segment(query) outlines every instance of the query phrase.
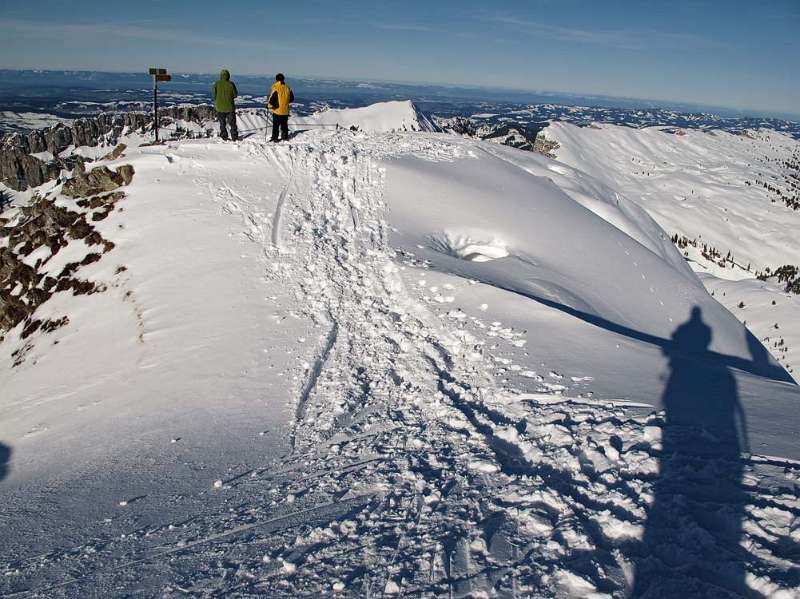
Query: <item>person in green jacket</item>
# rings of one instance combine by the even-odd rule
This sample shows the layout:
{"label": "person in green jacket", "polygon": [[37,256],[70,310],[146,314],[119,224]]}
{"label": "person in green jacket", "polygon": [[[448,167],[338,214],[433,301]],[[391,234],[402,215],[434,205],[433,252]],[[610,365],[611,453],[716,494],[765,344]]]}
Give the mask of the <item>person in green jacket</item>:
{"label": "person in green jacket", "polygon": [[215,103],[215,107],[220,127],[220,137],[224,140],[228,139],[227,125],[230,127],[231,140],[238,141],[238,130],[236,122],[235,103],[235,99],[238,94],[236,86],[230,79],[230,72],[226,69],[222,69],[220,73],[220,79],[213,84],[212,89],[212,95]]}

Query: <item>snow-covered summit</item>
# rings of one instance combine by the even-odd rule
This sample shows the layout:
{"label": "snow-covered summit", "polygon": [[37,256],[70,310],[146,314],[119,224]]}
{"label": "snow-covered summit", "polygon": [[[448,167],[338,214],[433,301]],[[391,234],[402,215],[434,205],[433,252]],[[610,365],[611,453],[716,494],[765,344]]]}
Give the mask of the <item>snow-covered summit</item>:
{"label": "snow-covered summit", "polygon": [[[438,130],[435,124],[409,100],[382,102],[359,108],[339,109],[326,109],[307,116],[292,116],[289,126],[291,130],[328,129],[344,128],[372,133],[405,132],[433,132]],[[269,116],[265,110],[238,110],[239,129],[244,133],[262,131],[269,126]]]}
{"label": "snow-covered summit", "polygon": [[340,109],[331,109],[306,117],[299,117],[293,120],[296,126],[311,125],[338,125],[345,128],[356,128],[362,131],[376,133],[399,131],[437,131],[436,127],[426,115],[419,111],[412,101],[408,100],[382,102],[360,108]]}
{"label": "snow-covered summit", "polygon": [[[114,154],[94,151],[85,174],[43,185],[40,217],[57,236],[21,235],[30,215],[15,208],[4,214],[4,293],[25,293],[40,304],[7,332],[0,346],[0,440],[11,454],[10,471],[0,490],[6,512],[0,593],[33,590],[45,596],[60,584],[77,595],[205,593],[282,596],[367,595],[580,597],[668,585],[735,592],[790,593],[794,574],[781,539],[790,539],[796,510],[798,389],[738,320],[710,296],[665,233],[641,206],[593,176],[545,157],[472,139],[410,130],[422,124],[409,102],[338,112],[338,128],[300,126],[289,143],[267,144],[257,135],[236,144],[198,138],[148,146],[135,134]],[[658,568],[675,556],[692,556],[694,568]],[[710,490],[698,483],[696,473],[731,484]],[[665,523],[681,522],[681,536],[665,538]],[[753,510],[742,508],[744,489],[759,502]]]}

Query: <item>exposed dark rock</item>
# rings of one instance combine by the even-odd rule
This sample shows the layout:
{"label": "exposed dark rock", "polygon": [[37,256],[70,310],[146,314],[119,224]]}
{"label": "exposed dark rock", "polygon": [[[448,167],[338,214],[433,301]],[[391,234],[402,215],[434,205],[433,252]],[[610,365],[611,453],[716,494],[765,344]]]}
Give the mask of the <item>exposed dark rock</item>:
{"label": "exposed dark rock", "polygon": [[[11,202],[11,198],[9,194],[0,189],[0,214],[9,206]],[[0,225],[4,224],[3,218],[0,218]]]}
{"label": "exposed dark rock", "polygon": [[101,158],[103,160],[115,160],[121,157],[127,148],[126,144],[120,143],[110,152]]}
{"label": "exposed dark rock", "polygon": [[476,137],[477,135],[478,125],[470,119],[465,117],[452,117],[454,118],[439,121],[438,124],[448,131],[461,135],[465,135],[471,137]]}
{"label": "exposed dark rock", "polygon": [[45,162],[29,154],[25,151],[16,148],[0,149],[0,182],[15,190],[23,190],[31,186],[37,186],[58,176],[61,169],[56,161]]}
{"label": "exposed dark rock", "polygon": [[[81,146],[115,145],[120,135],[128,131],[145,132],[152,127],[152,114],[139,112],[105,113],[88,118],[77,119],[68,125],[62,124],[26,133],[13,133],[0,138],[0,181],[12,189],[20,191],[40,185],[59,176],[62,169],[71,170],[84,159],[78,157],[62,158],[58,156],[72,145]],[[211,105],[169,107],[160,111],[161,122],[165,125],[176,119],[200,123],[215,118],[215,112]],[[53,160],[46,162],[30,155],[47,151],[53,156]],[[116,146],[109,156],[113,156],[120,146]]]}
{"label": "exposed dark rock", "polygon": [[529,123],[501,122],[492,124],[475,120],[471,118],[457,116],[449,118],[436,118],[437,125],[444,131],[491,141],[526,151],[532,151],[553,157],[552,150],[556,148],[556,144],[545,139],[542,132],[548,123],[544,122]]}
{"label": "exposed dark rock", "polygon": [[557,142],[546,138],[544,131],[540,131],[536,137],[533,146],[533,151],[537,152],[551,158],[555,159],[556,157],[554,151],[560,147]]}
{"label": "exposed dark rock", "polygon": [[132,165],[121,165],[116,172],[104,166],[93,168],[88,174],[81,168],[76,169],[75,175],[63,185],[62,192],[66,196],[74,198],[91,196],[104,192],[112,191],[123,185],[127,185],[131,182],[134,172]]}
{"label": "exposed dark rock", "polygon": [[127,164],[125,165],[121,165],[117,170],[117,176],[121,178],[121,182],[120,185],[129,185],[135,173],[134,169],[132,165]]}
{"label": "exposed dark rock", "polygon": [[[21,337],[25,339],[37,332],[49,332],[68,323],[68,317],[53,320],[43,320],[35,318],[36,309],[49,300],[54,293],[70,291],[75,295],[90,294],[105,291],[104,285],[77,278],[76,273],[83,267],[101,260],[103,255],[114,248],[114,244],[96,231],[87,219],[101,212],[105,218],[119,200],[125,197],[124,191],[98,192],[98,188],[127,184],[133,175],[133,169],[121,167],[115,172],[101,166],[87,173],[78,169],[75,177],[67,182],[74,192],[84,188],[92,195],[77,202],[84,211],[72,211],[47,198],[34,198],[30,205],[20,208],[19,215],[1,224],[0,238],[8,238],[8,244],[0,247],[0,341],[4,340],[4,334],[23,322]],[[57,276],[45,274],[43,267],[65,246],[76,239],[83,239],[88,246],[99,246],[102,250],[90,252],[79,261],[68,263]],[[50,254],[38,259],[33,266],[25,262],[25,257],[45,246]],[[22,363],[25,352],[18,354],[15,364]],[[70,183],[77,180],[81,183]]]}
{"label": "exposed dark rock", "polygon": [[112,207],[121,199],[125,197],[125,193],[121,191],[117,191],[115,192],[106,194],[91,196],[93,197],[82,199],[77,201],[78,206],[85,208],[94,209],[102,207]]}

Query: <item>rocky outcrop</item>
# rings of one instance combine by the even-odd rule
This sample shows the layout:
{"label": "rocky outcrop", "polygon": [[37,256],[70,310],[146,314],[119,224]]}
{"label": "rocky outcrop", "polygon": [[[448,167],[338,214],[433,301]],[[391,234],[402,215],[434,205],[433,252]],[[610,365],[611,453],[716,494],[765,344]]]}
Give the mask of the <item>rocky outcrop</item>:
{"label": "rocky outcrop", "polygon": [[122,156],[127,148],[126,144],[120,143],[110,152],[102,157],[101,160],[105,160],[109,161],[116,160]]}
{"label": "rocky outcrop", "polygon": [[47,181],[57,177],[62,167],[57,161],[45,162],[31,155],[24,150],[12,146],[0,148],[0,181],[11,189],[22,190],[40,185]]}
{"label": "rocky outcrop", "polygon": [[445,118],[438,118],[434,117],[438,126],[444,131],[466,136],[471,137],[477,137],[478,125],[471,119],[465,117],[455,116],[457,117]]}
{"label": "rocky outcrop", "polygon": [[561,146],[557,142],[546,138],[544,130],[538,132],[534,141],[533,147],[533,151],[537,152],[551,158],[556,159],[555,151]]}
{"label": "rocky outcrop", "polygon": [[[20,338],[25,339],[37,331],[49,332],[68,323],[68,317],[45,319],[36,318],[36,310],[55,293],[70,291],[75,295],[90,294],[105,290],[103,285],[78,278],[75,273],[82,267],[97,261],[114,248],[114,243],[104,238],[95,228],[93,223],[106,218],[125,195],[118,187],[130,183],[134,171],[130,165],[122,165],[116,172],[104,167],[98,167],[87,173],[79,168],[74,177],[65,182],[66,195],[82,198],[76,202],[80,210],[71,210],[46,197],[35,197],[29,205],[19,209],[19,213],[10,219],[1,221],[0,234],[0,342],[7,332],[23,322]],[[91,249],[80,261],[67,263],[58,273],[47,270],[48,262],[74,240],[80,240]],[[36,261],[28,257],[38,251]],[[17,358],[23,359],[24,351]]]}
{"label": "rocky outcrop", "polygon": [[491,126],[484,126],[478,130],[478,135],[483,139],[491,141],[526,151],[533,151],[535,138],[535,134],[531,134],[525,129],[506,124]]}
{"label": "rocky outcrop", "polygon": [[3,150],[14,149],[30,154],[32,153],[49,152],[55,157],[71,146],[95,146],[103,142],[107,142],[109,137],[119,136],[124,131],[143,131],[152,121],[152,116],[144,113],[132,112],[117,114],[104,113],[90,118],[77,119],[68,125],[61,124],[25,133],[13,133],[4,137],[0,146]]}
{"label": "rocky outcrop", "polygon": [[[59,176],[62,169],[71,170],[82,160],[78,157],[61,158],[60,154],[70,147],[106,145],[115,145],[120,135],[128,131],[144,132],[152,128],[152,114],[137,112],[123,113],[105,113],[89,118],[77,119],[68,125],[62,124],[26,133],[12,133],[0,139],[0,182],[12,189],[19,191],[38,186]],[[160,118],[165,125],[174,120],[181,120],[202,123],[214,117],[214,108],[207,105],[171,107],[160,111]],[[53,160],[45,161],[30,155],[48,152],[53,156]]]}
{"label": "rocky outcrop", "polygon": [[62,188],[62,193],[67,196],[73,198],[85,197],[115,190],[119,187],[130,183],[133,177],[134,171],[132,165],[121,165],[116,172],[104,166],[93,168],[88,174],[84,171],[82,165],[76,171],[73,177],[65,182]]}
{"label": "rocky outcrop", "polygon": [[541,135],[548,122],[523,124],[510,122],[488,123],[475,120],[471,118],[457,116],[446,118],[437,118],[436,123],[443,131],[494,142],[527,151],[539,152],[553,158],[552,151],[558,145],[548,141]]}
{"label": "rocky outcrop", "polygon": [[210,105],[189,105],[185,106],[175,106],[160,110],[159,113],[161,118],[194,122],[200,124],[208,120],[216,118],[216,113],[214,107]]}

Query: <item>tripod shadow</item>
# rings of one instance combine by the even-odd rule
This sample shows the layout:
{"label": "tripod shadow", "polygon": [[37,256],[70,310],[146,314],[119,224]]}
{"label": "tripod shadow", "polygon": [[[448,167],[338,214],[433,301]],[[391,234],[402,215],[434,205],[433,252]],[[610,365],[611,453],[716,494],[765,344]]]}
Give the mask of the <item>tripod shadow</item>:
{"label": "tripod shadow", "polygon": [[[703,322],[700,307],[693,307],[689,320],[675,329],[670,344],[662,349],[669,359],[670,374],[662,397],[665,413],[658,479],[654,487],[654,502],[649,510],[643,541],[643,555],[637,566],[633,597],[705,596],[722,597],[754,596],[745,583],[745,553],[739,545],[747,497],[742,487],[743,467],[741,452],[749,452],[745,415],[739,400],[737,384],[729,368],[709,351],[713,331]],[[754,361],[767,364],[768,358],[762,346],[756,342],[751,349]]]}

